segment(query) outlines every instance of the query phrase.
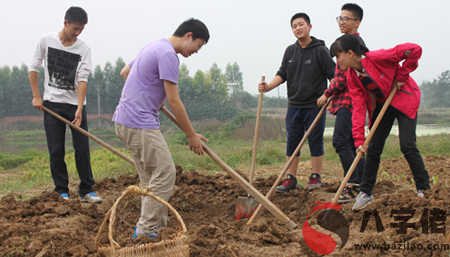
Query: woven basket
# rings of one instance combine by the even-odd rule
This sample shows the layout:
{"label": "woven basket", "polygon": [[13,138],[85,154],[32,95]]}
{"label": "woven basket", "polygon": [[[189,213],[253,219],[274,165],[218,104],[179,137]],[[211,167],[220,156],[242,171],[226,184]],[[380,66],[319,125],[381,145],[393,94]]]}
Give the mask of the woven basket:
{"label": "woven basket", "polygon": [[[96,244],[96,249],[100,256],[119,256],[128,257],[132,256],[139,257],[147,256],[151,257],[170,256],[174,256],[185,257],[189,256],[189,250],[187,229],[181,217],[173,207],[165,201],[152,193],[150,188],[142,188],[135,186],[128,186],[108,212],[100,228],[97,236],[95,240]],[[179,223],[180,229],[177,233],[175,238],[170,240],[166,240],[156,243],[152,243],[122,248],[119,245],[113,238],[113,227],[116,216],[116,210],[118,206],[124,198],[133,195],[148,196],[158,201],[166,206],[174,215]],[[108,237],[111,245],[107,247],[102,246],[99,242],[101,234],[106,226],[108,219],[109,221],[109,226]]]}

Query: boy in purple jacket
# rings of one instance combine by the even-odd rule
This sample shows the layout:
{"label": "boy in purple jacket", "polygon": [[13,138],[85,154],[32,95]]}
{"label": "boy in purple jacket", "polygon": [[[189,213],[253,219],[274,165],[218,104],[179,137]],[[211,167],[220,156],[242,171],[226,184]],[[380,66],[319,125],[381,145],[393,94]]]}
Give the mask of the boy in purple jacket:
{"label": "boy in purple jacket", "polygon": [[[179,62],[178,54],[187,57],[199,51],[203,45],[209,41],[209,31],[203,22],[195,19],[189,19],[181,24],[172,36],[167,39],[163,38],[150,43],[139,52],[136,58],[123,68],[120,74],[126,80],[119,103],[114,114],[113,119],[117,136],[126,143],[134,159],[141,183],[145,183],[153,189],[153,193],[168,202],[174,187],[176,172],[174,163],[166,143],[159,128],[159,111],[166,98],[170,107],[183,130],[187,134],[190,150],[202,156],[203,152],[201,140],[208,140],[195,132],[190,122],[183,104],[180,99],[178,92]],[[133,238],[143,235],[153,238],[157,236],[163,228],[167,227],[167,209],[164,205],[149,197],[142,197],[141,216],[136,226]]]}

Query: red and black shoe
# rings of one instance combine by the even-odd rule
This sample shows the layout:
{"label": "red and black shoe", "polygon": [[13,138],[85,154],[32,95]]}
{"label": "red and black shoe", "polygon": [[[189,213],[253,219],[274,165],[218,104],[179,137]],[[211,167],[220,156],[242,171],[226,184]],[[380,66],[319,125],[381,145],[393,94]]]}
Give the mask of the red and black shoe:
{"label": "red and black shoe", "polygon": [[308,190],[311,190],[316,188],[320,188],[322,186],[321,182],[321,178],[319,174],[312,174],[309,179],[309,183]]}
{"label": "red and black shoe", "polygon": [[285,193],[289,192],[291,190],[297,190],[297,179],[293,176],[289,174],[288,174],[286,179],[283,181],[282,185],[279,186],[274,189],[278,192]]}

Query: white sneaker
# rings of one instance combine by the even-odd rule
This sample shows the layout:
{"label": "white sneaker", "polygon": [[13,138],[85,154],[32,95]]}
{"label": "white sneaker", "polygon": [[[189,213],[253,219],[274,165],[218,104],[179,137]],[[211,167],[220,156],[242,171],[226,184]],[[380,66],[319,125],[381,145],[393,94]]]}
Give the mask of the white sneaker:
{"label": "white sneaker", "polygon": [[80,197],[80,199],[82,203],[102,203],[102,199],[93,192],[91,192],[87,194],[83,197]]}
{"label": "white sneaker", "polygon": [[424,197],[424,194],[422,190],[418,190],[418,194],[417,197]]}
{"label": "white sneaker", "polygon": [[356,199],[356,201],[352,209],[352,211],[358,211],[365,208],[365,207],[371,203],[374,199],[373,195],[369,196],[365,193],[362,191],[360,191]]}

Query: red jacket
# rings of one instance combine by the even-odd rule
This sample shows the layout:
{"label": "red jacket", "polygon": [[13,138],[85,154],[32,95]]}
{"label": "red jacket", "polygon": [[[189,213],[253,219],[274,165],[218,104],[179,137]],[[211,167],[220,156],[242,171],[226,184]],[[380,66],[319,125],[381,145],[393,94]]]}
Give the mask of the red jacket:
{"label": "red jacket", "polygon": [[[417,83],[408,75],[417,68],[422,52],[422,48],[418,45],[410,43],[405,43],[390,49],[384,49],[367,52],[361,62],[363,67],[372,80],[376,83],[383,93],[386,100],[391,91],[393,83],[395,79],[399,82],[406,82],[392,99],[390,106],[394,107],[413,120],[416,117],[420,102],[421,93]],[[371,97],[368,90],[365,89],[353,68],[349,68],[347,72],[348,85],[353,105],[353,112],[352,119],[353,129],[352,129],[356,147],[363,145],[365,140],[364,131],[366,116],[366,110],[368,110],[370,121],[373,113]],[[404,60],[403,65],[398,64]]]}

